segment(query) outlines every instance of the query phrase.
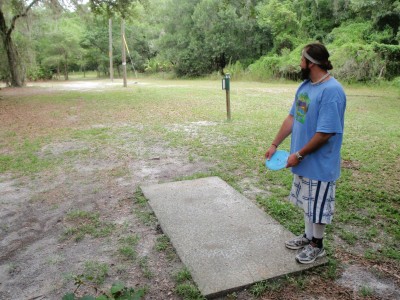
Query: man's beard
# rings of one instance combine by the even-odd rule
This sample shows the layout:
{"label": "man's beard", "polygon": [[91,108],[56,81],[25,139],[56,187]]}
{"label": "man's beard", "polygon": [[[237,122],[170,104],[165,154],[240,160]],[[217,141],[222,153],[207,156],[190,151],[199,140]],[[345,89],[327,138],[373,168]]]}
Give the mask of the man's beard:
{"label": "man's beard", "polygon": [[310,70],[307,66],[307,68],[301,68],[300,77],[302,80],[306,80],[310,79]]}

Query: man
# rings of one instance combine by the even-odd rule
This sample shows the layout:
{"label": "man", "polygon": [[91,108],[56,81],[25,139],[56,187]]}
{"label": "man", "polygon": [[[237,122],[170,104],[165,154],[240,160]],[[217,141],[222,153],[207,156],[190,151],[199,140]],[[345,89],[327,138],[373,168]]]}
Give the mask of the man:
{"label": "man", "polygon": [[335,183],[340,175],[340,151],[342,143],[344,123],[344,114],[346,106],[346,97],[342,87],[338,81],[330,75],[329,70],[333,68],[329,59],[329,54],[325,46],[319,43],[313,43],[304,47],[300,65],[303,82],[296,92],[295,99],[289,114],[286,118],[271,145],[264,156],[269,160],[284,139],[291,134],[291,148],[286,167],[291,168],[294,177],[289,200],[304,210],[305,228],[305,234],[284,243],[288,249],[302,249],[296,256],[297,262],[305,264],[312,263],[318,258],[326,255],[323,245],[323,239],[326,224],[330,224],[334,213],[335,193]]}

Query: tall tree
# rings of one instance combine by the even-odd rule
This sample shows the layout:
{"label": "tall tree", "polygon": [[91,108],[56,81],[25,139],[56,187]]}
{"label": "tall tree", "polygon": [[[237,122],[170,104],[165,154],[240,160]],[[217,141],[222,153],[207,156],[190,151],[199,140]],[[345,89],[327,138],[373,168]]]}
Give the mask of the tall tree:
{"label": "tall tree", "polygon": [[178,75],[184,75],[195,76],[209,73],[213,71],[220,71],[231,62],[244,61],[246,65],[268,51],[271,45],[271,36],[268,29],[264,30],[257,23],[255,6],[257,1],[239,0],[222,1],[218,0],[193,0],[189,1],[169,0],[159,15],[164,21],[164,25],[158,44],[159,54],[172,62]]}
{"label": "tall tree", "polygon": [[299,24],[291,1],[285,1],[271,0],[266,3],[258,4],[258,23],[263,28],[269,28],[273,34],[276,52],[280,53],[281,50],[286,48],[291,50],[297,46],[297,40]]}
{"label": "tall tree", "polygon": [[79,57],[81,59],[83,50],[79,43],[83,38],[83,28],[80,23],[80,19],[77,18],[70,14],[65,14],[58,19],[56,28],[47,31],[46,36],[46,40],[52,42],[48,43],[43,43],[41,51],[43,56],[42,60],[42,64],[49,68],[57,71],[57,75],[63,74],[65,80],[68,80],[70,65],[73,64],[79,64]]}
{"label": "tall tree", "polygon": [[7,55],[7,59],[9,67],[11,85],[17,87],[22,87],[25,83],[25,72],[24,67],[20,59],[18,51],[14,43],[12,38],[12,34],[15,28],[16,23],[19,18],[26,17],[29,11],[40,0],[33,0],[25,6],[25,1],[21,0],[17,0],[13,2],[13,9],[16,13],[12,17],[8,24],[7,24],[5,11],[4,13],[3,8],[3,2],[0,2],[0,33],[4,49]]}

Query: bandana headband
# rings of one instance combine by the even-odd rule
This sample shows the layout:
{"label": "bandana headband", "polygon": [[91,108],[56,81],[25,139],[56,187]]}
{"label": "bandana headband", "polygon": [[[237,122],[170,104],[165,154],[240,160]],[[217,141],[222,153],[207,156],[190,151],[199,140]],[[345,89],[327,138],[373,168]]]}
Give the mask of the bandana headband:
{"label": "bandana headband", "polygon": [[318,61],[314,59],[307,53],[305,49],[302,51],[302,55],[306,58],[311,62],[315,64],[319,65],[322,64]]}

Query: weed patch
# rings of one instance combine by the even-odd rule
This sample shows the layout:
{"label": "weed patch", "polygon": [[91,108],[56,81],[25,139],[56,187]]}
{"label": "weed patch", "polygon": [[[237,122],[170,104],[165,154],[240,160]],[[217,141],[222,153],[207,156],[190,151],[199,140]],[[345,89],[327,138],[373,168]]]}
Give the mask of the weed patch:
{"label": "weed patch", "polygon": [[135,235],[136,236],[128,236],[123,238],[119,240],[119,244],[120,244],[118,251],[124,258],[133,261],[135,261],[137,257],[136,247],[140,239],[139,236]]}
{"label": "weed patch", "polygon": [[100,217],[99,213],[97,213],[79,210],[75,210],[68,213],[65,219],[68,222],[73,224],[64,231],[63,239],[74,238],[76,242],[84,239],[85,235],[89,235],[95,238],[101,237],[105,237],[111,234],[115,228],[115,225],[107,222],[100,221]]}

